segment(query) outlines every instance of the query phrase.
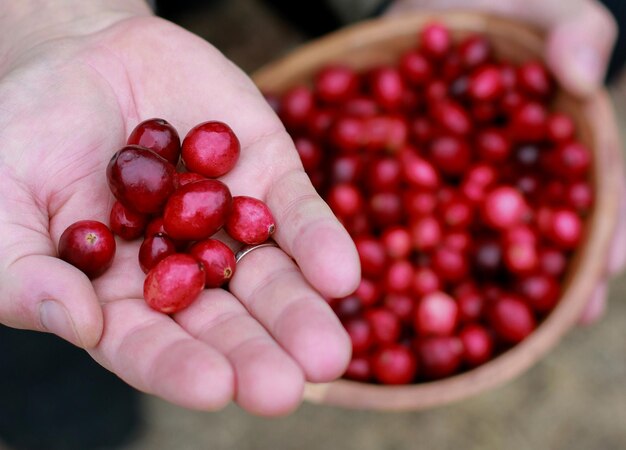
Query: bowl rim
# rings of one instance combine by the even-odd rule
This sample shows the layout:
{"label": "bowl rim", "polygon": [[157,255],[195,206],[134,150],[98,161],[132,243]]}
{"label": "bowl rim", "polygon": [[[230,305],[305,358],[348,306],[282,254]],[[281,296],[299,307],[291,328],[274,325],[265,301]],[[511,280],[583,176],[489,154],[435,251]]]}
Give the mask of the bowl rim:
{"label": "bowl rim", "polygon": [[[305,384],[304,398],[310,402],[350,408],[394,411],[426,409],[460,400],[498,386],[524,372],[556,345],[566,332],[576,324],[597,283],[605,276],[605,266],[595,261],[603,261],[608,251],[618,215],[619,193],[615,187],[621,183],[621,157],[619,135],[612,106],[606,90],[601,89],[585,100],[570,98],[577,104],[590,127],[593,158],[592,175],[595,193],[595,204],[585,223],[587,233],[584,243],[576,251],[575,261],[568,271],[579,275],[565,280],[565,289],[557,306],[528,338],[481,366],[441,380],[396,386],[371,384],[341,379],[329,383]],[[505,39],[522,41],[537,54],[542,55],[544,32],[529,25],[488,14],[464,11],[421,12],[370,20],[346,27],[305,44],[283,57],[260,68],[251,76],[262,91],[273,92],[289,78],[284,75],[290,71],[310,71],[325,60],[323,54],[333,54],[342,48],[363,47],[380,40],[410,34],[417,36],[417,31],[424,23],[434,20],[444,23],[456,32],[482,32]]]}

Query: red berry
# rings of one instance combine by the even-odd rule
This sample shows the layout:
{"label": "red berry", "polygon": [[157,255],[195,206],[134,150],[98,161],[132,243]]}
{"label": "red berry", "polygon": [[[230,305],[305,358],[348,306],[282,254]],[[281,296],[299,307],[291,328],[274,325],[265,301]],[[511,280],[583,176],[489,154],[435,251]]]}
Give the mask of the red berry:
{"label": "red berry", "polygon": [[364,123],[363,119],[349,116],[340,116],[335,121],[329,130],[329,141],[334,147],[342,153],[355,153],[361,148],[365,141],[364,137],[365,133]]}
{"label": "red berry", "polygon": [[466,364],[471,367],[475,367],[486,362],[492,357],[493,351],[493,339],[487,330],[483,326],[476,324],[469,324],[462,329],[459,333],[459,337],[463,347],[463,359]]}
{"label": "red berry", "polygon": [[230,212],[233,201],[230,191],[225,184],[217,180],[207,179],[182,186],[171,195],[166,205],[163,218],[165,231],[172,239],[199,240],[207,238],[212,235],[223,226]]}
{"label": "red berry", "polygon": [[405,90],[405,86],[400,72],[395,67],[381,67],[373,70],[370,75],[369,86],[373,97],[378,105],[380,105],[384,110],[391,111],[398,110],[402,104],[403,97]]}
{"label": "red berry", "polygon": [[374,342],[374,338],[370,322],[360,317],[356,317],[348,320],[344,323],[344,327],[350,338],[352,345],[352,352],[357,355],[365,352],[370,349],[370,348]]}
{"label": "red berry", "polygon": [[268,206],[262,201],[258,199],[246,196],[234,196],[232,203],[232,208],[226,220],[225,227],[228,234],[235,239],[246,244],[259,244],[266,241],[275,231],[276,227],[274,218]]}
{"label": "red berry", "polygon": [[174,183],[175,169],[173,165],[150,150],[137,146],[126,146],[114,154],[107,167],[107,180],[112,193],[124,206],[141,213],[155,213],[160,211],[164,206],[168,198],[174,189]]}
{"label": "red berry", "polygon": [[58,254],[61,259],[76,267],[83,272],[90,278],[96,278],[105,272],[112,264],[116,249],[116,245],[114,237],[112,233],[107,226],[100,222],[91,220],[82,220],[71,225],[62,233],[58,245]]}
{"label": "red berry", "polygon": [[502,186],[494,189],[487,195],[482,206],[482,217],[486,224],[497,229],[504,229],[509,228],[521,222],[526,209],[526,205],[523,197],[516,189],[506,186]]}
{"label": "red berry", "polygon": [[314,85],[316,95],[322,102],[331,103],[339,103],[344,102],[356,94],[359,87],[359,80],[355,71],[349,67],[337,65],[323,67],[315,76]]}
{"label": "red berry", "polygon": [[485,308],[485,299],[479,292],[473,291],[465,291],[457,294],[457,303],[459,311],[459,320],[462,322],[469,322],[476,321],[482,318]]}
{"label": "red berry", "polygon": [[240,144],[236,135],[227,124],[217,121],[209,121],[197,125],[189,131],[182,143],[182,158],[186,168],[201,175],[211,178],[219,177],[227,173],[235,166],[240,154]]}
{"label": "red berry", "polygon": [[563,208],[552,212],[549,217],[547,224],[546,234],[559,248],[566,249],[572,249],[576,248],[582,239],[583,225],[579,216],[574,211]]}
{"label": "red berry", "polygon": [[463,140],[453,136],[442,136],[432,141],[430,152],[434,165],[447,175],[460,175],[466,171],[470,164],[471,160],[471,154],[467,143]]}
{"label": "red berry", "polygon": [[284,94],[281,101],[279,111],[279,115],[286,127],[290,130],[295,130],[303,128],[307,125],[307,122],[315,107],[315,101],[313,93],[308,87],[302,86],[298,86],[291,89]]}
{"label": "red berry", "polygon": [[393,313],[402,323],[408,324],[413,320],[414,301],[411,295],[398,293],[388,293],[383,300],[383,307]]}
{"label": "red berry", "polygon": [[532,243],[522,242],[518,242],[514,243],[510,243],[504,247],[503,257],[505,264],[509,271],[515,274],[527,274],[532,272],[538,267],[538,256],[536,248]]}
{"label": "red berry", "polygon": [[526,93],[533,96],[544,97],[549,95],[552,90],[552,80],[545,66],[540,61],[528,61],[521,65],[518,71],[518,84]]}
{"label": "red berry", "polygon": [[468,68],[472,68],[480,66],[486,63],[491,57],[492,48],[490,43],[487,38],[481,35],[471,35],[464,39],[459,45],[459,55],[463,65]]}
{"label": "red berry", "polygon": [[216,239],[209,239],[193,244],[188,253],[201,263],[205,276],[205,288],[216,288],[221,286],[228,282],[235,272],[236,268],[235,256],[233,252],[227,245]]}
{"label": "red berry", "polygon": [[541,271],[548,275],[555,277],[560,277],[564,273],[567,266],[567,259],[563,251],[550,247],[544,247],[539,250],[539,264]]}
{"label": "red berry", "polygon": [[173,165],[177,165],[180,155],[180,139],[178,134],[174,127],[166,121],[162,119],[154,118],[142,122],[137,125],[131,133],[127,142],[128,145],[136,145],[147,148],[165,159]]}
{"label": "red berry", "polygon": [[401,56],[399,63],[399,68],[402,75],[411,85],[421,86],[430,80],[433,70],[430,61],[421,53],[412,49]]}
{"label": "red berry", "polygon": [[149,271],[144,283],[144,298],[148,305],[155,310],[168,314],[172,314],[189,306],[198,296],[204,287],[205,278],[201,265],[193,257],[183,254],[173,254],[162,260]]}
{"label": "red berry", "polygon": [[140,237],[144,232],[148,219],[146,215],[138,213],[126,207],[118,201],[116,201],[111,209],[110,218],[110,223],[111,231],[125,240],[133,240]]}
{"label": "red berry", "polygon": [[427,379],[439,379],[451,375],[457,371],[460,366],[463,352],[463,347],[459,338],[450,336],[439,336],[435,337],[420,338],[416,341],[415,346],[421,371]]}
{"label": "red berry", "polygon": [[541,104],[537,102],[527,102],[518,107],[513,114],[511,119],[510,130],[513,136],[517,139],[523,142],[534,142],[541,141],[546,136],[546,127],[548,114],[545,107]]}
{"label": "red berry", "polygon": [[358,287],[353,295],[359,299],[363,307],[370,307],[378,303],[382,295],[381,287],[374,281],[367,278],[362,277]]}
{"label": "red berry", "polygon": [[407,148],[400,154],[401,167],[403,178],[410,186],[419,189],[433,190],[440,186],[440,178],[438,173],[432,164],[419,156],[414,151]]}
{"label": "red berry", "polygon": [[509,156],[511,149],[511,144],[503,131],[495,128],[492,128],[483,130],[476,135],[476,148],[481,159],[494,163],[506,161]]}
{"label": "red berry", "polygon": [[422,28],[420,35],[420,47],[423,52],[430,57],[435,59],[439,59],[445,56],[452,46],[452,39],[449,30],[445,25],[435,22],[431,22]]}
{"label": "red berry", "polygon": [[355,185],[347,183],[343,183],[339,184],[336,184],[330,188],[327,195],[327,199],[328,204],[336,216],[342,219],[353,217],[363,210],[364,202],[362,194]]}
{"label": "red berry", "polygon": [[397,341],[400,336],[401,329],[401,325],[398,317],[390,311],[384,308],[372,308],[365,312],[365,317],[371,328],[374,341],[378,344],[389,344]]}
{"label": "red berry", "polygon": [[427,252],[435,248],[440,244],[442,237],[441,225],[435,216],[426,216],[424,217],[417,218],[411,222],[409,228],[412,238],[413,245],[418,251]]}
{"label": "red berry", "polygon": [[553,141],[560,143],[569,141],[573,139],[575,134],[575,125],[572,119],[567,115],[560,113],[554,113],[549,116],[547,123],[547,137]]}
{"label": "red berry", "polygon": [[443,287],[440,279],[434,271],[429,267],[417,267],[414,272],[412,286],[412,293],[419,298],[439,290]]}
{"label": "red berry", "polygon": [[401,198],[399,194],[394,192],[378,192],[371,196],[369,200],[369,207],[368,212],[373,222],[377,225],[383,227],[395,225],[401,222],[404,212]]}
{"label": "red berry", "polygon": [[384,275],[385,288],[387,292],[396,293],[407,293],[411,287],[414,272],[413,269],[413,265],[407,260],[394,260],[388,267]]}
{"label": "red berry", "polygon": [[384,230],[382,235],[381,240],[386,250],[387,255],[392,259],[405,259],[409,257],[412,249],[412,242],[410,233],[406,227],[400,226],[393,226]]}
{"label": "red berry", "polygon": [[434,271],[442,280],[452,282],[458,282],[467,276],[469,269],[467,258],[463,253],[457,250],[445,247],[441,247],[436,249],[432,256],[432,266]]}
{"label": "red berry", "polygon": [[175,176],[175,184],[176,188],[198,181],[206,179],[205,177],[199,174],[192,172],[185,172],[181,173],[177,173]]}
{"label": "red berry", "polygon": [[417,370],[417,362],[415,357],[409,349],[399,344],[391,344],[380,348],[373,355],[371,359],[371,366],[375,379],[381,383],[386,384],[406,384],[411,382],[415,378]]}
{"label": "red berry", "polygon": [[164,234],[156,234],[145,238],[140,247],[138,257],[139,264],[144,273],[148,273],[156,264],[170,255],[175,254],[177,249],[175,243],[168,237]]}
{"label": "red berry", "polygon": [[371,192],[388,191],[393,191],[398,189],[401,181],[401,165],[399,159],[392,157],[381,157],[373,160],[368,168],[368,176],[366,177],[366,181]]}
{"label": "red berry", "polygon": [[333,310],[339,319],[343,321],[353,318],[357,316],[361,313],[362,309],[362,304],[359,298],[354,295],[349,295],[349,296],[337,299],[333,299],[330,303]]}
{"label": "red berry", "polygon": [[444,101],[434,107],[434,117],[445,132],[449,132],[456,135],[466,135],[472,130],[472,123],[470,117],[463,107],[457,103],[452,101]]}
{"label": "red berry", "polygon": [[546,313],[552,310],[558,302],[560,294],[560,287],[558,282],[551,276],[540,274],[534,274],[520,280],[518,284],[518,291],[526,300],[535,311],[539,313]]}
{"label": "red berry", "polygon": [[351,380],[362,382],[368,382],[372,376],[372,372],[369,358],[365,356],[353,356],[344,374],[344,377]]}
{"label": "red berry", "polygon": [[568,178],[575,178],[585,176],[589,171],[591,164],[591,152],[584,146],[577,142],[570,142],[558,147],[554,155],[553,166],[558,173]]}
{"label": "red berry", "polygon": [[437,291],[426,295],[418,302],[415,312],[414,327],[421,337],[430,335],[441,336],[445,336],[453,334],[458,321],[458,307],[453,298],[441,291]]}
{"label": "red berry", "polygon": [[373,278],[380,278],[382,275],[387,261],[385,249],[382,243],[374,237],[368,236],[361,236],[354,239],[355,245],[360,259],[362,274],[365,276]]}
{"label": "red berry", "polygon": [[500,96],[503,90],[501,75],[499,68],[495,66],[483,66],[473,72],[469,81],[468,92],[471,98],[477,101],[488,101],[493,100]]}
{"label": "red berry", "polygon": [[536,328],[536,322],[533,314],[530,308],[523,300],[511,295],[505,295],[493,303],[490,308],[488,318],[490,324],[498,336],[505,341],[511,343],[518,343],[528,336]]}

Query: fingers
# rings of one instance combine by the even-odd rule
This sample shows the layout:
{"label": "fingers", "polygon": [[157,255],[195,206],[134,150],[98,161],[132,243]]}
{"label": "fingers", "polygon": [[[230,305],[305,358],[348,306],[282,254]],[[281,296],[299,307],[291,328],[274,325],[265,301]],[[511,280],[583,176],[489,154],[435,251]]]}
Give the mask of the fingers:
{"label": "fingers", "polygon": [[328,305],[304,279],[294,262],[278,248],[266,247],[249,252],[239,263],[237,271],[230,283],[230,290],[243,304],[253,317],[257,319],[300,366],[308,381],[319,382],[329,381],[338,377],[343,373],[350,357],[351,348],[349,339],[339,321]]}
{"label": "fingers", "polygon": [[341,297],[349,294],[355,290],[360,278],[360,268],[358,256],[353,242],[347,232],[334,216],[327,204],[319,197],[305,173],[299,168],[283,173],[271,186],[268,194],[267,201],[275,216],[277,228],[274,238],[285,251],[294,258],[305,277],[317,290],[327,297]]}
{"label": "fingers", "polygon": [[624,270],[626,266],[626,189],[622,188],[622,193],[618,220],[616,225],[615,236],[611,245],[608,263],[608,271],[609,275],[614,275]]}
{"label": "fingers", "polygon": [[99,345],[89,352],[99,363],[139,390],[155,395],[186,408],[202,410],[219,410],[231,401],[234,391],[234,376],[232,367],[223,355],[209,346],[193,338],[168,316],[150,309],[141,298],[134,300],[120,300],[105,304],[103,308],[106,326]]}
{"label": "fingers", "polygon": [[584,326],[593,324],[599,320],[605,313],[608,293],[607,281],[602,281],[596,288],[581,315],[579,320],[579,324]]}
{"label": "fingers", "polygon": [[546,59],[548,64],[557,78],[566,89],[575,94],[583,96],[590,94],[602,84],[617,35],[617,26],[613,17],[598,1],[586,1],[574,15],[564,21],[555,23],[550,32],[546,49]]}
{"label": "fingers", "polygon": [[176,321],[193,336],[214,348],[226,356],[234,369],[236,390],[235,399],[240,406],[252,413],[267,416],[283,415],[292,411],[301,403],[304,381],[304,376],[301,369],[232,295],[221,289],[206,291],[188,308],[175,316]]}

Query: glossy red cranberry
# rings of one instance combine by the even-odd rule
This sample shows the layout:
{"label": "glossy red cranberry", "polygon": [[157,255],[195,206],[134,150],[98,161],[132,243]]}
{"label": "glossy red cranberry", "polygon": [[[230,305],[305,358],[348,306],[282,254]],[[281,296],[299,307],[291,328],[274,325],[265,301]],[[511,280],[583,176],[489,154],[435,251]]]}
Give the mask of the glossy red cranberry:
{"label": "glossy red cranberry", "polygon": [[474,71],[470,78],[468,88],[468,93],[471,98],[476,101],[489,101],[494,100],[502,94],[503,90],[503,86],[501,76],[501,72],[498,67],[489,65],[481,67]]}
{"label": "glossy red cranberry", "polygon": [[550,247],[542,247],[539,251],[539,266],[542,272],[550,276],[557,277],[557,278],[563,275],[567,266],[567,258],[563,251]]}
{"label": "glossy red cranberry", "polygon": [[484,65],[491,57],[492,48],[490,43],[487,38],[481,35],[471,35],[459,43],[459,55],[463,65],[468,68],[472,68]]}
{"label": "glossy red cranberry", "polygon": [[573,211],[565,208],[561,208],[552,212],[549,216],[545,230],[546,234],[551,241],[561,249],[575,249],[582,239],[583,229],[582,219]]}
{"label": "glossy red cranberry", "polygon": [[234,132],[227,124],[217,121],[209,121],[200,124],[191,129],[184,139],[182,145],[182,160],[188,170],[210,178],[220,177],[228,172],[235,166],[240,154],[240,143]]}
{"label": "glossy red cranberry", "polygon": [[170,238],[163,234],[156,234],[145,238],[140,247],[138,257],[139,264],[144,273],[148,273],[159,262],[169,256],[176,253],[177,249],[176,245]]}
{"label": "glossy red cranberry", "polygon": [[175,178],[175,184],[176,188],[183,186],[187,184],[206,179],[205,177],[199,174],[192,172],[185,172],[183,173],[176,173]]}
{"label": "glossy red cranberry", "polygon": [[175,169],[173,165],[150,150],[137,146],[126,146],[114,154],[107,167],[107,181],[112,193],[124,206],[141,213],[155,213],[160,211],[174,189],[174,183]]}
{"label": "glossy red cranberry", "polygon": [[364,124],[363,119],[347,116],[340,116],[334,122],[329,131],[329,139],[331,144],[342,153],[355,153],[364,145],[365,139]]}
{"label": "glossy red cranberry", "polygon": [[336,113],[335,109],[321,108],[319,109],[314,109],[309,116],[304,127],[310,138],[318,141],[322,141],[326,139],[330,128],[334,121]]}
{"label": "glossy red cranberry", "polygon": [[161,234],[170,238],[175,245],[178,250],[181,251],[187,247],[187,243],[184,241],[175,240],[168,236],[165,230],[162,217],[157,217],[148,223],[144,234],[144,238],[152,237],[158,234]]}
{"label": "glossy red cranberry", "polygon": [[505,341],[511,343],[518,343],[532,333],[536,326],[536,320],[529,306],[521,299],[512,295],[504,295],[493,303],[489,308],[488,317],[490,325],[499,337]]}
{"label": "glossy red cranberry", "polygon": [[452,39],[448,28],[443,24],[435,22],[432,22],[423,27],[419,35],[420,43],[420,49],[429,57],[435,59],[441,59],[448,53],[452,45]]}
{"label": "glossy red cranberry", "polygon": [[358,236],[354,240],[360,259],[362,274],[373,279],[380,278],[384,272],[387,263],[387,259],[384,245],[376,238],[369,236]]}
{"label": "glossy red cranberry", "polygon": [[202,240],[211,236],[223,226],[231,210],[233,199],[227,186],[220,181],[207,179],[182,186],[171,195],[166,205],[163,218],[165,231],[170,238],[185,240]]}
{"label": "glossy red cranberry", "polygon": [[164,119],[155,118],[144,121],[138,124],[131,133],[127,142],[128,145],[136,145],[147,148],[151,150],[174,165],[178,163],[181,148],[179,136],[175,128]]}
{"label": "glossy red cranberry", "polygon": [[553,113],[548,117],[547,126],[547,137],[551,140],[555,142],[561,143],[569,141],[573,139],[575,134],[575,125],[572,119],[568,116],[562,113]]}
{"label": "glossy red cranberry", "polygon": [[569,142],[558,147],[554,155],[554,169],[560,174],[568,178],[576,178],[584,176],[588,174],[591,164],[591,154],[589,150],[579,142]]}
{"label": "glossy red cranberry", "polygon": [[144,283],[144,298],[148,305],[155,310],[168,314],[172,314],[188,307],[198,296],[204,287],[205,277],[200,263],[190,256],[183,254],[173,254],[162,260],[149,271]]}
{"label": "glossy red cranberry", "polygon": [[399,159],[392,157],[381,157],[373,160],[368,168],[368,176],[366,177],[366,181],[371,192],[382,191],[393,191],[398,190],[401,179],[401,165]]}
{"label": "glossy red cranberry", "polygon": [[512,114],[510,128],[511,134],[517,139],[523,142],[534,142],[541,141],[546,136],[546,127],[548,114],[545,108],[541,103],[535,102],[528,102],[523,104]]}
{"label": "glossy red cranberry", "polygon": [[420,52],[413,50],[411,50],[402,55],[399,62],[399,68],[400,72],[406,81],[412,85],[417,86],[422,86],[428,82],[431,79],[433,71],[432,64],[426,56]]}
{"label": "glossy red cranberry", "polygon": [[518,283],[518,291],[535,311],[539,313],[546,313],[552,310],[558,302],[560,295],[560,286],[556,279],[550,276],[543,274],[534,274],[523,278]]}
{"label": "glossy red cranberry", "polygon": [[268,240],[275,231],[276,227],[274,218],[268,206],[262,200],[247,196],[235,196],[232,200],[232,207],[226,218],[225,227],[226,232],[233,238],[243,243],[251,245],[255,244],[259,244]]}
{"label": "glossy red cranberry", "polygon": [[502,130],[495,128],[489,128],[478,133],[476,137],[476,149],[481,159],[490,162],[497,163],[506,161],[511,153],[511,143]]}
{"label": "glossy red cranberry", "polygon": [[434,166],[415,152],[407,148],[400,155],[401,168],[404,181],[414,188],[422,190],[434,190],[440,186],[440,178],[438,173]]}
{"label": "glossy red cranberry", "polygon": [[372,371],[371,367],[370,360],[367,356],[360,356],[356,355],[358,356],[353,356],[347,367],[345,372],[343,376],[348,379],[361,382],[368,382],[372,377]]}
{"label": "glossy red cranberry", "polygon": [[415,357],[411,350],[400,344],[390,344],[380,348],[371,356],[371,366],[374,377],[380,383],[392,385],[410,383],[415,378],[417,371],[417,362]]}
{"label": "glossy red cranberry", "polygon": [[400,115],[390,114],[386,115],[381,114],[364,119],[364,125],[365,141],[364,146],[365,150],[371,152],[385,151],[386,153],[395,154],[406,144],[409,132],[407,120]]}
{"label": "glossy red cranberry", "polygon": [[399,293],[405,293],[409,291],[412,285],[414,272],[412,264],[407,260],[396,260],[391,262],[385,272],[384,277],[384,284],[386,292]]}
{"label": "glossy red cranberry", "polygon": [[315,107],[315,99],[313,93],[310,88],[303,86],[298,86],[291,89],[284,94],[282,98],[279,110],[279,115],[287,128],[291,130],[297,130],[306,127],[309,118]]}
{"label": "glossy red cranberry", "polygon": [[424,252],[431,251],[439,245],[442,239],[442,234],[441,225],[435,216],[426,216],[414,219],[409,226],[409,230],[411,234],[413,245],[417,250]]}
{"label": "glossy red cranberry", "polygon": [[499,107],[503,115],[508,118],[511,118],[520,107],[527,101],[526,97],[522,95],[518,90],[512,90],[505,93],[502,97],[499,102]]}
{"label": "glossy red cranberry", "polygon": [[503,232],[502,237],[502,241],[504,246],[515,244],[528,244],[534,246],[538,245],[539,240],[538,231],[525,224],[521,224],[507,229]]}
{"label": "glossy red cranberry", "polygon": [[454,374],[459,368],[462,362],[463,348],[462,342],[458,337],[448,336],[435,336],[433,337],[419,338],[415,344],[415,348],[418,358],[421,373],[428,379],[439,379]]}
{"label": "glossy red cranberry", "polygon": [[485,310],[485,306],[486,302],[484,297],[477,291],[464,291],[466,292],[461,292],[456,295],[457,304],[459,312],[459,320],[462,322],[473,322],[481,319]]}
{"label": "glossy red cranberry", "polygon": [[318,99],[326,103],[334,104],[344,102],[356,94],[359,88],[359,79],[355,71],[347,66],[337,65],[330,65],[323,68],[316,74],[314,82],[314,89]]}
{"label": "glossy red cranberry", "polygon": [[540,61],[528,61],[521,65],[518,70],[518,85],[528,94],[533,96],[544,97],[548,96],[552,92],[553,86],[553,82],[545,66]]}
{"label": "glossy red cranberry", "polygon": [[382,111],[374,99],[368,96],[360,95],[361,96],[356,96],[348,100],[344,103],[336,106],[340,106],[342,112],[347,116],[360,118],[369,118],[377,115]]}
{"label": "glossy red cranberry", "polygon": [[461,58],[457,50],[453,48],[445,57],[442,65],[440,71],[442,79],[447,82],[451,82],[458,79],[462,76],[464,72],[464,68],[462,64]]}
{"label": "glossy red cranberry", "polygon": [[380,300],[382,296],[382,291],[380,285],[374,281],[370,279],[362,277],[360,283],[353,295],[360,299],[362,307],[370,307],[377,304]]}
{"label": "glossy red cranberry", "polygon": [[390,311],[384,308],[373,308],[366,311],[364,315],[365,318],[369,324],[372,332],[372,337],[377,344],[389,344],[397,341],[400,336],[401,330],[401,324],[398,317]]}
{"label": "glossy red cranberry", "polygon": [[404,82],[400,73],[395,67],[388,66],[375,69],[371,72],[369,80],[369,87],[373,97],[378,105],[380,105],[384,110],[391,111],[397,110],[401,107],[405,88]]}
{"label": "glossy red cranberry", "polygon": [[582,214],[588,212],[593,204],[593,189],[588,181],[576,181],[566,186],[565,198],[568,205],[577,211]]}
{"label": "glossy red cranberry", "polygon": [[455,230],[449,230],[444,236],[442,242],[443,246],[463,253],[467,252],[472,248],[473,244],[473,238],[467,230],[463,229],[459,229]]}
{"label": "glossy red cranberry", "polygon": [[409,130],[411,139],[417,144],[422,144],[428,142],[432,138],[433,132],[433,126],[428,118],[422,116],[418,116],[410,122]]}
{"label": "glossy red cranberry", "polygon": [[448,98],[448,88],[445,82],[441,80],[433,80],[426,85],[424,92],[425,99],[428,106],[433,107]]}
{"label": "glossy red cranberry", "polygon": [[409,324],[412,322],[414,313],[413,314],[415,303],[413,298],[410,294],[394,293],[388,293],[383,300],[383,307],[393,313],[403,324]]}
{"label": "glossy red cranberry", "polygon": [[456,197],[441,207],[440,212],[443,225],[449,229],[454,230],[464,229],[468,228],[473,221],[474,217],[474,209],[469,201],[461,197]]}
{"label": "glossy red cranberry", "polygon": [[415,310],[414,327],[420,336],[447,336],[453,334],[458,322],[458,307],[454,299],[445,293],[440,291],[435,291],[425,296],[418,302]]}
{"label": "glossy red cranberry", "polygon": [[392,226],[384,230],[381,236],[381,241],[385,248],[387,255],[392,259],[407,259],[412,251],[412,242],[411,235],[408,229],[403,226]]}
{"label": "glossy red cranberry", "polygon": [[522,221],[526,208],[526,204],[523,197],[516,189],[506,186],[500,186],[489,192],[484,201],[481,211],[484,222],[491,227],[498,229],[506,229],[518,224]]}
{"label": "glossy red cranberry", "polygon": [[399,194],[395,192],[378,192],[370,197],[368,205],[369,206],[368,211],[371,218],[374,223],[381,227],[396,225],[402,221],[404,213],[402,202],[402,200]]}
{"label": "glossy red cranberry", "polygon": [[201,263],[205,274],[205,288],[216,288],[221,286],[228,282],[234,274],[236,270],[236,264],[234,252],[226,245],[217,239],[209,239],[193,244],[188,253]]}
{"label": "glossy red cranberry", "polygon": [[62,233],[58,245],[58,254],[60,258],[82,271],[90,278],[95,278],[103,274],[112,264],[116,249],[116,245],[114,237],[112,233],[106,225],[100,222],[91,220],[82,220],[71,225]]}
{"label": "glossy red cranberry", "polygon": [[125,240],[133,240],[140,237],[144,232],[148,219],[146,215],[138,213],[124,206],[118,201],[116,201],[111,209],[110,218],[110,223],[111,231]]}
{"label": "glossy red cranberry", "polygon": [[341,218],[347,218],[356,216],[360,212],[362,211],[364,204],[364,200],[362,195],[358,188],[354,185],[349,183],[342,183],[332,186],[328,192],[326,199],[334,214]]}
{"label": "glossy red cranberry", "polygon": [[432,215],[436,209],[437,203],[437,198],[435,194],[431,192],[426,192],[415,190],[408,190],[403,193],[403,202],[407,215],[412,218]]}
{"label": "glossy red cranberry", "polygon": [[508,92],[513,91],[517,86],[518,81],[517,76],[517,71],[516,67],[512,64],[504,62],[499,64],[500,76],[501,82],[504,90]]}
{"label": "glossy red cranberry", "polygon": [[374,336],[371,325],[369,321],[359,317],[358,317],[347,320],[344,325],[352,344],[352,350],[354,354],[361,354],[369,350],[374,342]]}
{"label": "glossy red cranberry", "polygon": [[448,175],[462,175],[468,168],[471,161],[471,155],[469,147],[465,141],[453,136],[442,136],[432,141],[430,149],[430,153],[432,161],[439,170]]}
{"label": "glossy red cranberry", "polygon": [[538,267],[539,260],[536,248],[533,244],[524,242],[519,242],[515,243],[511,243],[505,246],[503,252],[503,259],[506,266],[510,272],[518,275],[531,273]]}
{"label": "glossy red cranberry", "polygon": [[304,170],[309,173],[319,168],[322,158],[322,149],[315,141],[306,137],[301,136],[294,139],[294,143],[299,156],[302,162]]}
{"label": "glossy red cranberry", "polygon": [[433,269],[442,280],[452,282],[458,282],[467,276],[469,269],[469,264],[466,255],[457,250],[445,247],[440,247],[433,252],[432,259],[432,265]]}
{"label": "glossy red cranberry", "polygon": [[424,266],[422,267],[417,267],[414,272],[412,285],[411,287],[411,291],[416,297],[420,298],[441,289],[442,285],[440,278],[437,275],[430,267]]}
{"label": "glossy red cranberry", "polygon": [[461,341],[463,349],[463,353],[462,357],[464,362],[470,367],[476,367],[490,360],[493,354],[493,349],[494,345],[492,336],[485,327],[477,324],[467,324],[459,333],[459,338]]}
{"label": "glossy red cranberry", "polygon": [[498,180],[498,174],[493,166],[486,164],[478,164],[470,167],[461,183],[460,189],[463,196],[471,202],[475,204],[481,203],[485,198],[487,193],[491,190]]}
{"label": "glossy red cranberry", "polygon": [[434,107],[434,116],[438,123],[446,133],[447,132],[458,135],[466,135],[471,131],[472,127],[471,119],[465,109],[458,103],[451,101],[443,101]]}

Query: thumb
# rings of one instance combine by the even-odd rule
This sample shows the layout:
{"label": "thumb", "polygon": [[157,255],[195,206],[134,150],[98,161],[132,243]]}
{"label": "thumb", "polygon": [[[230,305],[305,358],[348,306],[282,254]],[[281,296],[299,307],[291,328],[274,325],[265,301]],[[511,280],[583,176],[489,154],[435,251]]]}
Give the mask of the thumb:
{"label": "thumb", "polygon": [[589,94],[602,85],[611,54],[617,35],[617,26],[613,17],[599,2],[589,1],[580,6],[576,14],[572,15],[565,20],[557,23],[551,28],[546,47],[546,57],[547,63],[564,88],[576,95],[584,96]]}
{"label": "thumb", "polygon": [[51,256],[41,255],[30,255],[15,260],[3,273],[0,282],[0,322],[15,328],[27,329],[50,332],[80,347],[87,348],[93,347],[98,343],[103,327],[102,311],[90,281],[83,273],[61,260]]}

